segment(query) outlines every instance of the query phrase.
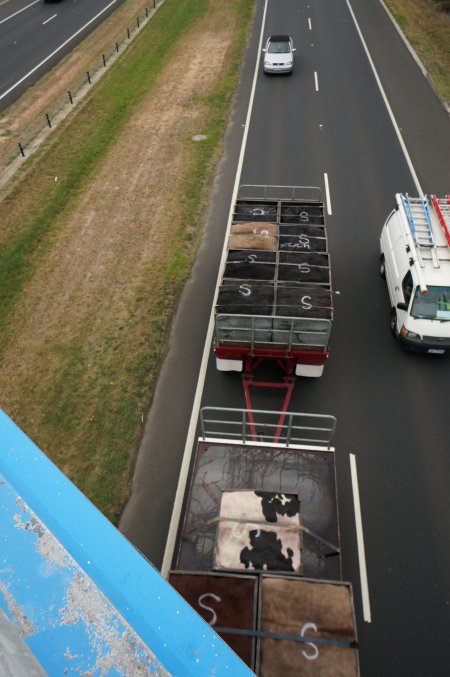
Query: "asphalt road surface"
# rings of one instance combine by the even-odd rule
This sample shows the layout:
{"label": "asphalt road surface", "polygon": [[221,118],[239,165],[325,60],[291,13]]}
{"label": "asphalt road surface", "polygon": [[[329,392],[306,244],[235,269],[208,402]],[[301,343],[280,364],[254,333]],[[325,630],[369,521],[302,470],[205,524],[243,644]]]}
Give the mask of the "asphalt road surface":
{"label": "asphalt road surface", "polygon": [[71,51],[81,40],[119,6],[124,0],[62,0],[58,2],[46,3],[42,0],[4,0],[0,5],[0,110],[4,109],[16,99],[29,87],[36,82],[65,55]]}
{"label": "asphalt road surface", "polygon": [[[448,522],[450,503],[449,358],[413,355],[402,350],[389,331],[389,303],[386,287],[379,275],[379,235],[385,219],[393,207],[395,192],[431,192],[441,195],[450,192],[450,118],[378,0],[352,0],[351,7],[343,0],[325,3],[314,0],[269,0],[265,16],[263,2],[258,2],[254,28],[248,48],[201,251],[175,323],[171,349],[163,369],[136,468],[132,495],[120,528],[157,567],[161,565],[181,460],[192,411],[194,421],[198,405],[245,407],[239,375],[218,373],[207,344],[208,366],[203,386],[201,361],[236,174],[242,183],[321,186],[325,194],[325,174],[329,184],[328,232],[335,297],[335,317],[330,358],[321,379],[299,379],[289,409],[337,416],[336,447],[344,578],[354,584],[362,677],[443,677],[450,674],[450,533]],[[266,77],[259,63],[250,121],[246,115],[262,35],[290,32],[297,48],[295,71],[290,77]],[[353,504],[354,488],[350,471],[350,453],[356,460],[368,578],[368,596],[363,603]],[[258,408],[277,409],[272,392],[261,394],[255,404]],[[244,132],[248,132],[242,166],[238,159]]]}

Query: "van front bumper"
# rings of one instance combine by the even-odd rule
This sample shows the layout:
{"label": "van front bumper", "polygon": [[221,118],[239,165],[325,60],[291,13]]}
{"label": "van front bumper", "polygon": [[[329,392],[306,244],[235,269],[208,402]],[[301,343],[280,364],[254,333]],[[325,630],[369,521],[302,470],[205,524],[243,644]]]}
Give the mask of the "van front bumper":
{"label": "van front bumper", "polygon": [[450,352],[450,338],[446,337],[441,338],[437,337],[426,336],[414,338],[403,336],[401,332],[398,337],[402,345],[409,350],[417,352],[435,354],[445,354],[446,352]]}

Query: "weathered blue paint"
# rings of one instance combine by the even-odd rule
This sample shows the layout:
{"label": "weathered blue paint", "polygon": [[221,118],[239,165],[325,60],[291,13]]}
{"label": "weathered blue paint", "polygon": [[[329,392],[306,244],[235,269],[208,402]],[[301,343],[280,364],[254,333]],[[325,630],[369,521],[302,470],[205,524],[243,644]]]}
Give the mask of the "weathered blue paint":
{"label": "weathered blue paint", "polygon": [[131,677],[137,675],[211,676],[242,677],[253,674],[228,647],[160,575],[4,413],[0,411],[0,606],[43,668],[51,676],[88,674]]}

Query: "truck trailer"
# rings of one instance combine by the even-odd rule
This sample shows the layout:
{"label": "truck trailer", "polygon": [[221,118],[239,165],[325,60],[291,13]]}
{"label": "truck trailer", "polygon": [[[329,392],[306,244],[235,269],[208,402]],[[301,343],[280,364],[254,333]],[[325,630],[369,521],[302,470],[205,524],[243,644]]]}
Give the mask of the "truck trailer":
{"label": "truck trailer", "polygon": [[227,245],[227,255],[221,278],[215,309],[215,329],[214,346],[217,370],[243,372],[250,369],[251,360],[271,359],[282,360],[288,372],[298,376],[317,377],[321,375],[328,356],[333,310],[330,264],[325,221],[325,211],[320,189],[315,187],[288,186],[243,185],[239,189],[233,212]]}
{"label": "truck trailer", "polygon": [[352,586],[343,581],[338,516],[334,449],[331,444],[337,420],[330,416],[285,412],[280,430],[280,412],[204,407],[200,414],[200,433],[193,461],[191,478],[185,499],[185,508],[169,582],[229,645],[259,677],[285,677],[301,675],[319,675],[323,677],[358,677],[359,666]]}

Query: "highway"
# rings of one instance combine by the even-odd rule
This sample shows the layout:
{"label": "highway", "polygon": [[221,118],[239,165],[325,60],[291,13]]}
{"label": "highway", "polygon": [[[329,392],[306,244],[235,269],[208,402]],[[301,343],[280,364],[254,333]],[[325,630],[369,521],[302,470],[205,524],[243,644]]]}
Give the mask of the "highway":
{"label": "highway", "polygon": [[20,96],[26,89],[35,83],[64,56],[68,53],[91,31],[119,6],[124,0],[63,0],[53,3],[45,3],[41,0],[4,0],[0,5],[0,110],[4,109]]}
{"label": "highway", "polygon": [[[245,182],[262,182],[258,167],[271,166],[267,182],[294,183],[319,182],[324,171],[328,173],[333,214],[328,219],[334,290],[338,292],[330,361],[321,381],[299,383],[290,409],[333,413],[339,420],[336,439],[344,577],[353,581],[356,595],[362,676],[369,677],[383,675],[448,675],[450,611],[449,538],[445,529],[450,501],[450,467],[447,419],[449,362],[405,353],[390,336],[387,326],[389,307],[386,291],[378,273],[378,242],[381,225],[391,209],[393,193],[400,191],[415,193],[417,179],[423,190],[444,193],[449,188],[450,124],[445,113],[377,3],[352,3],[404,141],[416,176],[412,174],[345,2],[310,6],[311,31],[304,15],[294,38],[299,46],[300,67],[294,75],[302,92],[291,105],[276,108],[287,113],[275,136],[266,121],[274,122],[274,116],[253,116],[242,177]],[[349,453],[356,454],[362,508],[371,615],[369,624],[362,617],[358,562],[354,541],[352,490],[349,469]],[[259,111],[270,97],[271,81],[263,79],[254,108]],[[279,31],[280,10],[268,15],[266,32]],[[282,151],[277,155],[273,146],[256,142],[267,134]],[[314,90],[312,70],[318,73],[319,91]],[[297,9],[294,2],[285,7],[292,17]],[[298,139],[296,155],[290,150],[293,138]]]}
{"label": "highway", "polygon": [[[239,375],[217,373],[209,342],[204,348],[224,236],[237,175],[239,183],[321,186],[325,198],[325,174],[329,185],[328,235],[335,295],[335,317],[330,358],[321,379],[299,379],[289,409],[336,415],[337,421],[336,447],[344,578],[354,584],[362,677],[438,677],[450,674],[450,540],[448,521],[450,502],[450,443],[448,431],[449,359],[406,353],[390,334],[388,293],[379,275],[379,235],[385,219],[393,207],[395,192],[450,192],[450,118],[378,0],[340,0],[325,4],[315,0],[268,0],[267,7],[262,0],[257,5],[254,30],[249,43],[201,250],[175,322],[172,344],[161,375],[136,468],[132,497],[120,525],[123,532],[155,565],[160,567],[186,438],[186,454],[192,451],[198,405],[245,407]],[[281,32],[290,33],[297,48],[295,72],[289,77],[264,77],[261,62],[254,82],[253,76],[262,38]],[[356,489],[361,499],[362,533],[367,569],[367,590],[361,582],[354,503]],[[277,409],[272,391],[254,401],[259,408]],[[350,455],[356,460],[357,476],[351,474]],[[194,303],[197,311],[195,327],[191,319]],[[251,117],[247,117],[249,96],[252,102]]]}

